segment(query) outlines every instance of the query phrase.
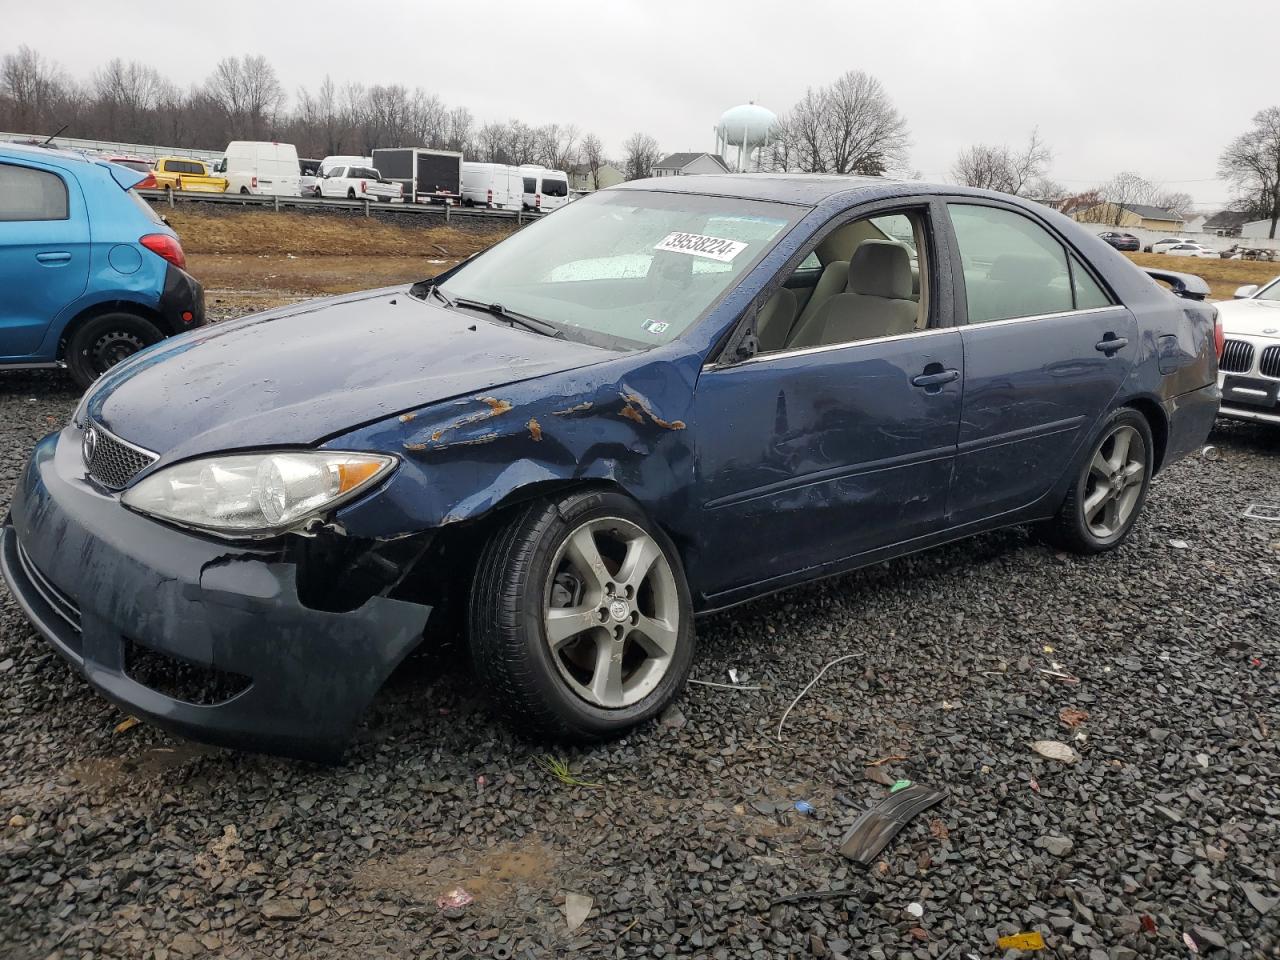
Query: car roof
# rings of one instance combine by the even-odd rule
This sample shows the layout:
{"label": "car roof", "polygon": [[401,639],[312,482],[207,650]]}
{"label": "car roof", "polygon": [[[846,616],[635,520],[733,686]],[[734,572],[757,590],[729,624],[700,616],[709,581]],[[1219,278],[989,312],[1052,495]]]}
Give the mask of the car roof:
{"label": "car roof", "polygon": [[633,189],[776,201],[815,206],[833,196],[861,190],[869,190],[897,182],[887,178],[822,174],[772,173],[739,173],[735,174],[712,174],[651,178],[626,182],[610,189],[625,190]]}
{"label": "car roof", "polygon": [[27,159],[46,162],[68,161],[82,163],[95,163],[96,161],[81,153],[65,150],[34,145],[13,143],[0,143],[0,154],[4,154],[21,159]]}

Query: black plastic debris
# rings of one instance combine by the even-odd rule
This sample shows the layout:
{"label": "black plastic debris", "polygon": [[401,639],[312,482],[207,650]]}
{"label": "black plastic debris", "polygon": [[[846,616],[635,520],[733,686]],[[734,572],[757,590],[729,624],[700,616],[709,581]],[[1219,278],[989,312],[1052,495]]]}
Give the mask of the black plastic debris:
{"label": "black plastic debris", "polygon": [[892,793],[876,805],[865,811],[855,822],[839,848],[841,855],[865,866],[871,864],[879,854],[910,820],[939,803],[948,795],[944,792],[919,785],[913,785]]}

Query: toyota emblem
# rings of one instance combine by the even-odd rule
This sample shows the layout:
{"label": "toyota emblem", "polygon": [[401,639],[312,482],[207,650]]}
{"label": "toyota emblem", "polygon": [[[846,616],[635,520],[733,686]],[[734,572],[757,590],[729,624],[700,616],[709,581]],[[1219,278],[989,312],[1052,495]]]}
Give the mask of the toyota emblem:
{"label": "toyota emblem", "polygon": [[82,455],[86,465],[91,465],[98,441],[98,435],[95,427],[89,427],[85,432],[82,443]]}

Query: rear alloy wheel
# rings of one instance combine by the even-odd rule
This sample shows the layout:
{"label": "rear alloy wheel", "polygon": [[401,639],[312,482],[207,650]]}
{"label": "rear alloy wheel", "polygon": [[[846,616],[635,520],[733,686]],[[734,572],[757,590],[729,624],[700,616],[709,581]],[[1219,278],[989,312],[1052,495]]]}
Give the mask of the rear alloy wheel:
{"label": "rear alloy wheel", "polygon": [[1152,434],[1147,419],[1135,410],[1124,408],[1112,413],[1057,515],[1045,528],[1046,538],[1057,545],[1078,553],[1091,554],[1113,549],[1127,537],[1144,503],[1154,465]]}
{"label": "rear alloy wheel", "polygon": [[132,313],[114,312],[97,316],[85,323],[73,334],[66,351],[66,362],[72,377],[81,388],[86,388],[100,376],[118,363],[163,338],[162,332],[150,321]]}
{"label": "rear alloy wheel", "polygon": [[470,605],[470,645],[473,662],[497,706],[518,728],[561,739],[598,740],[619,734],[661,711],[682,689],[693,658],[692,608],[677,553],[670,541],[630,499],[614,493],[592,492],[569,495],[556,502],[541,500],[524,509],[489,541],[480,559]]}

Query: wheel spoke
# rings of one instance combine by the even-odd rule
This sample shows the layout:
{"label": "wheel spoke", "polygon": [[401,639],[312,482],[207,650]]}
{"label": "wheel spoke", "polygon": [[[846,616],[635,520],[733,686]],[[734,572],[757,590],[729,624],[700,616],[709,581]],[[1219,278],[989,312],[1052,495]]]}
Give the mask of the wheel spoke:
{"label": "wheel spoke", "polygon": [[574,533],[566,544],[566,556],[586,585],[592,588],[599,594],[603,594],[605,585],[609,579],[609,574],[596,544],[592,530],[589,526],[584,526]]}
{"label": "wheel spoke", "polygon": [[1111,471],[1111,466],[1103,456],[1100,448],[1096,453],[1090,465],[1090,472],[1097,477],[1100,481],[1104,482],[1109,478]]}
{"label": "wheel spoke", "polygon": [[671,656],[675,651],[678,635],[676,628],[666,620],[648,617],[641,615],[638,624],[632,629],[632,635],[652,658],[663,658]]}
{"label": "wheel spoke", "polygon": [[1116,531],[1118,525],[1119,501],[1113,497],[1108,499],[1103,514],[1103,518],[1102,525],[1109,536]]}
{"label": "wheel spoke", "polygon": [[1132,436],[1132,430],[1123,427],[1114,434],[1112,457],[1114,468],[1118,469],[1127,463]]}
{"label": "wheel spoke", "polygon": [[652,538],[643,535],[629,542],[626,554],[618,574],[618,580],[622,583],[630,586],[637,592],[651,568],[662,552]]}
{"label": "wheel spoke", "polygon": [[1136,460],[1128,462],[1123,471],[1124,480],[1126,485],[1133,485],[1141,482],[1145,469],[1145,463]]}
{"label": "wheel spoke", "polygon": [[1098,512],[1111,498],[1111,488],[1099,486],[1097,490],[1085,500],[1083,507],[1086,522],[1093,523]]}
{"label": "wheel spoke", "polygon": [[595,663],[590,685],[590,692],[599,704],[606,706],[619,706],[623,704],[622,674],[622,644],[603,632],[597,640]]}
{"label": "wheel spoke", "polygon": [[547,639],[553,650],[558,650],[568,640],[600,625],[595,607],[576,607],[572,608],[551,608],[546,611],[545,624]]}

